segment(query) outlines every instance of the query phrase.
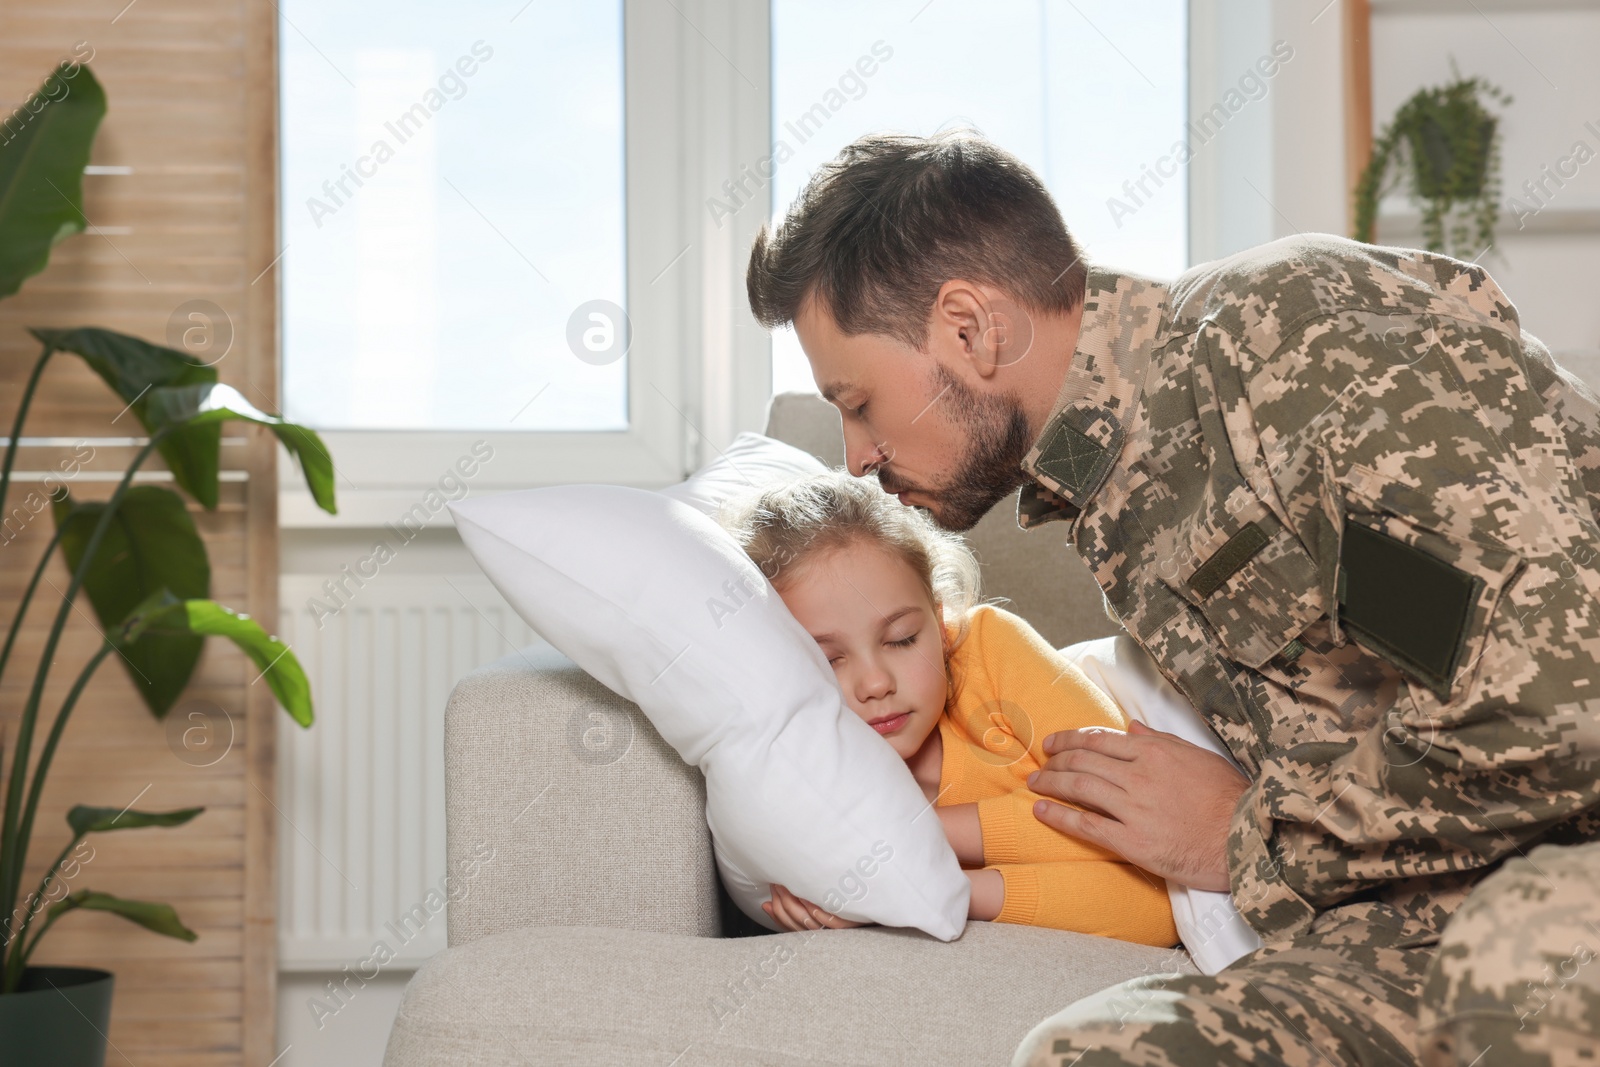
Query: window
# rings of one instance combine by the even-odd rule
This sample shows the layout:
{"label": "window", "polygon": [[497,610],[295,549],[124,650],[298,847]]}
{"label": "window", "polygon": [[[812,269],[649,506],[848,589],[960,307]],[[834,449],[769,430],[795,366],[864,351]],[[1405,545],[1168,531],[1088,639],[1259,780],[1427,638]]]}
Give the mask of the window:
{"label": "window", "polygon": [[[864,5],[843,0],[772,0],[774,176],[771,209],[780,218],[814,170],[863,133],[884,129],[927,136],[945,126],[966,123],[1023,160],[1043,179],[1088,260],[1159,277],[1174,276],[1186,267],[1187,173],[1158,174],[1154,168],[1184,134],[1186,103],[1186,0],[1078,0],[1065,4],[1039,0],[997,0],[980,8],[939,0]],[[773,390],[814,390],[810,369],[791,328],[774,335]]]}
{"label": "window", "polygon": [[622,4],[543,5],[522,11],[474,0],[443,5],[417,0],[381,5],[282,0],[282,269],[284,407],[289,417],[322,430],[619,430],[628,427],[624,260]]}
{"label": "window", "polygon": [[[761,419],[772,391],[815,387],[790,330],[770,341],[750,317],[742,283],[749,243],[765,214],[783,211],[814,168],[863,131],[886,128],[925,133],[965,121],[1017,154],[1043,177],[1092,260],[1163,276],[1183,269],[1188,175],[1152,180],[1152,167],[1182,134],[1186,72],[1184,0],[1001,0],[982,9],[942,0],[850,5],[838,0],[707,0],[693,7],[641,0],[572,5],[314,3],[280,0],[282,258],[272,275],[282,288],[284,412],[322,431],[339,470],[340,516],[331,518],[314,509],[289,460],[281,460],[280,519],[285,526],[376,526],[394,519],[483,437],[496,449],[473,492],[575,482],[660,486],[676,480]],[[776,159],[777,170],[730,214],[718,206],[752,161]],[[1111,199],[1142,183],[1133,211],[1113,208]]]}

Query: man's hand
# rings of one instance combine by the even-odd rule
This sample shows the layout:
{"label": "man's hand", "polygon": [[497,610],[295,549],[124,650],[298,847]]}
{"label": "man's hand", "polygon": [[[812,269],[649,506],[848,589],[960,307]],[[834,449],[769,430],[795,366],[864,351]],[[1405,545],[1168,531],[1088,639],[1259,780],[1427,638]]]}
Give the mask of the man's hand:
{"label": "man's hand", "polygon": [[1093,810],[1086,811],[1041,801],[1035,807],[1036,818],[1057,830],[1113,850],[1136,865],[1176,883],[1205,890],[1229,891],[1226,843],[1232,812],[1249,783],[1228,760],[1168,733],[1154,730],[1134,721],[1128,733],[1093,727],[1051,734],[1043,741],[1044,752],[1052,754],[1042,769],[1028,776],[1031,789]]}

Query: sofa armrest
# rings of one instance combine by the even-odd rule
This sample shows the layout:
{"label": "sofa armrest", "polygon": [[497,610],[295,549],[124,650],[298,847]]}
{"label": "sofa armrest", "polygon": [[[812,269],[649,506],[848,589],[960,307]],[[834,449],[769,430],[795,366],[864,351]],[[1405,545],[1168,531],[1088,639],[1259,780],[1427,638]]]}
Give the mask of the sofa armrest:
{"label": "sofa armrest", "polygon": [[457,684],[447,704],[445,727],[446,852],[452,899],[448,911],[448,941],[453,947],[503,930],[532,925],[601,926],[709,937],[720,936],[719,886],[705,814],[705,783],[701,773],[678,756],[635,705],[610,691],[549,645],[541,642],[472,672]]}

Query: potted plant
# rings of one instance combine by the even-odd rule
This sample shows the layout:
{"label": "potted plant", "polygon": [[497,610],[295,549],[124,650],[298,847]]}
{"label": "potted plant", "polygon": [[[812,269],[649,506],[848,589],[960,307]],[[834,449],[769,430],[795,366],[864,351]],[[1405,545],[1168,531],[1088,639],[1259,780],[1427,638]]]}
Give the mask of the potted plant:
{"label": "potted plant", "polygon": [[[335,512],[332,462],[316,433],[257,410],[218,379],[217,370],[176,351],[104,329],[32,329],[42,348],[19,398],[0,474],[0,516],[4,513],[24,423],[44,370],[54,356],[67,353],[84,360],[135,414],[148,437],[106,502],[78,501],[60,484],[49,499],[55,529],[23,592],[0,651],[0,676],[8,667],[23,621],[50,558],[58,547],[72,579],[48,626],[47,636],[14,735],[0,826],[0,1042],[8,1062],[103,1065],[113,978],[102,969],[31,967],[29,960],[50,927],[75,910],[107,911],[161,934],[192,941],[196,936],[169,905],[126,899],[87,888],[68,888],[89,836],[125,829],[180,826],[202,813],[202,808],[155,812],[78,805],[66,815],[72,836],[31,892],[23,894],[23,879],[34,822],[48,772],[74,708],[97,667],[113,654],[122,662],[148,710],[161,720],[187,685],[207,636],[227,637],[254,662],[278,701],[298,724],[309,727],[314,713],[306,676],[294,655],[255,621],[209,599],[210,569],[205,547],[179,493],[163,486],[132,483],[151,453],[160,453],[178,487],[208,510],[217,506],[222,423],[236,420],[267,426],[298,460],[318,505]],[[9,296],[46,264],[54,242],[85,229],[81,185],[93,138],[105,111],[105,94],[86,65],[63,63],[25,107],[27,117],[0,148],[0,297]],[[104,635],[99,649],[81,666],[35,754],[36,731],[44,724],[44,691],[78,593],[86,594]]]}
{"label": "potted plant", "polygon": [[1404,176],[1408,195],[1421,211],[1425,247],[1468,259],[1492,244],[1494,226],[1499,214],[1500,160],[1498,117],[1485,107],[1486,99],[1509,105],[1513,97],[1481,78],[1462,79],[1452,58],[1452,82],[1420,90],[1407,100],[1374,142],[1370,159],[1356,186],[1355,239],[1372,243],[1379,200]]}

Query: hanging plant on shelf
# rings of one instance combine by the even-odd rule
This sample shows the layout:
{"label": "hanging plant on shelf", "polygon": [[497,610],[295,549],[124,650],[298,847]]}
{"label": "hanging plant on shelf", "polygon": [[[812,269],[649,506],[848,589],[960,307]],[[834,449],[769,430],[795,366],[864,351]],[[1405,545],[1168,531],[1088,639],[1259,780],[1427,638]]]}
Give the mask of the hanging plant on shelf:
{"label": "hanging plant on shelf", "polygon": [[1479,77],[1463,79],[1452,58],[1452,82],[1420,90],[1407,100],[1373,143],[1372,155],[1356,186],[1355,239],[1372,243],[1379,201],[1404,177],[1409,197],[1420,209],[1424,244],[1429,250],[1472,259],[1493,243],[1493,231],[1499,214],[1500,168],[1499,118],[1485,107],[1486,100],[1510,105],[1513,97]]}

